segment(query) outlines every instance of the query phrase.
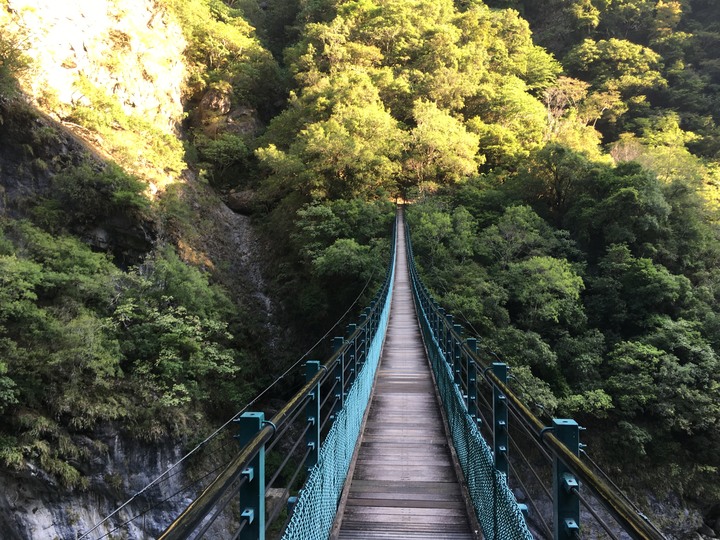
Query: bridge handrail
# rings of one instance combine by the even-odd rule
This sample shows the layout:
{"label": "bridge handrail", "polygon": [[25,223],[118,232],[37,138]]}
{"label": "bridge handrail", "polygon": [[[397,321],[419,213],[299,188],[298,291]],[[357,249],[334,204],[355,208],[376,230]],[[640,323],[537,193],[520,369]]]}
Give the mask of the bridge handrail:
{"label": "bridge handrail", "polygon": [[457,332],[453,324],[446,319],[446,314],[438,311],[438,304],[420,278],[413,254],[409,227],[407,223],[405,229],[407,238],[408,264],[412,279],[417,282],[419,291],[424,297],[425,305],[429,307],[442,323],[443,331],[461,346],[462,354],[471,359],[482,368],[483,375],[490,385],[499,389],[505,396],[509,405],[541,444],[545,446],[551,454],[560,459],[584,485],[590,489],[605,508],[634,539],[647,540],[667,540],[650,522],[648,518],[631,507],[622,497],[591,470],[583,461],[567,448],[506,384],[502,382],[483,358],[469,346],[461,333]]}
{"label": "bridge handrail", "polygon": [[396,247],[397,221],[396,217],[391,236],[391,255],[384,281],[365,312],[366,316],[338,349],[334,351],[327,361],[323,363],[317,373],[309,379],[269,421],[265,421],[264,425],[250,441],[242,447],[237,455],[208,486],[165,530],[158,540],[178,540],[186,538],[202,523],[223,497],[227,494],[259,452],[276,434],[281,433],[287,422],[295,416],[316,388],[335,376],[334,369],[351,347],[363,336],[369,341],[373,337],[365,331],[370,330],[374,332],[373,326],[377,323],[382,312],[385,302],[381,300],[386,298],[392,283]]}

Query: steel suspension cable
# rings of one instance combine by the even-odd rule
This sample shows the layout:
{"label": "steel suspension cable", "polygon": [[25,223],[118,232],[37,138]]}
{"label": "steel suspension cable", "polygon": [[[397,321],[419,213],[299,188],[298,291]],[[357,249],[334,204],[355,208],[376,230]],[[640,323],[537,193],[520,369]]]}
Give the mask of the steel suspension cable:
{"label": "steel suspension cable", "polygon": [[607,474],[589,455],[584,449],[581,449],[582,454],[587,458],[596,470],[600,472],[604,479],[609,482],[636,512],[645,519],[649,524],[659,535],[663,533],[657,528],[655,524],[646,517],[637,506],[626,494]]}
{"label": "steel suspension cable", "polygon": [[[594,462],[584,450],[581,450],[594,466],[602,475],[623,497],[638,513],[642,513],[633,502],[617,485],[596,462]],[[618,540],[607,524],[588,503],[586,498],[579,494],[579,497],[583,505],[613,540]],[[548,497],[552,500],[551,494],[539,477],[537,473],[521,451],[516,441],[510,436],[511,441]],[[527,434],[549,461],[553,460],[547,451],[532,435],[529,430],[527,425],[521,423]],[[458,309],[453,312],[457,313],[473,332],[476,335],[480,335],[466,316],[462,310]],[[526,398],[531,394],[524,385],[516,378],[510,377],[520,388]],[[533,500],[525,488],[514,467],[510,464],[517,480],[528,495],[529,501]],[[500,363],[502,361],[496,352],[483,345],[483,350],[487,353],[493,355]],[[539,402],[532,400],[531,402],[543,412],[544,415],[548,413]],[[519,420],[517,413],[511,408],[511,413]],[[541,519],[551,537],[552,535],[541,516]],[[490,407],[489,403],[480,392],[487,406]],[[663,534],[652,523],[651,524],[658,533]],[[446,295],[448,292],[447,288],[441,286]]]}
{"label": "steel suspension cable", "polygon": [[230,489],[223,499],[219,501],[218,507],[212,516],[204,521],[200,529],[195,536],[195,539],[201,539],[204,535],[214,523],[220,515],[234,498],[234,497],[247,480],[247,476],[242,476],[237,482],[237,486]]}
{"label": "steel suspension cable", "polygon": [[594,518],[598,524],[599,524],[612,540],[619,540],[618,537],[614,534],[605,521],[599,515],[589,503],[586,497],[578,492],[578,496],[583,506]]}
{"label": "steel suspension cable", "polygon": [[311,424],[307,423],[303,431],[299,435],[290,450],[285,457],[283,461],[279,466],[269,481],[266,482],[266,492],[273,487],[275,482],[282,472],[290,460],[300,444],[304,440],[307,433]]}
{"label": "steel suspension cable", "polygon": [[321,343],[325,340],[359,302],[376,273],[374,270],[353,302],[328,331],[319,339],[299,358],[267,387],[257,395],[239,411],[182,457],[125,502],[86,532],[79,536],[77,540],[84,540],[90,534],[107,522],[151,488],[173,476],[168,476],[170,472],[177,468],[194,454],[204,447],[237,419],[242,414],[255,404],[283,379],[299,366],[302,361]]}
{"label": "steel suspension cable", "polygon": [[[596,521],[608,534],[614,540],[619,540],[612,532],[605,520],[589,505],[587,499],[578,491],[578,496],[583,505],[593,517]],[[536,470],[529,462],[512,436],[510,436],[511,443],[514,445],[522,459],[524,460],[526,465],[533,474],[538,482],[545,492],[548,498],[552,501],[552,496],[547,488],[540,478]],[[552,462],[553,459],[547,451],[525,427],[526,433],[533,442],[538,450],[543,454],[547,461]],[[510,410],[514,417],[519,420],[516,411]],[[580,450],[586,455],[585,450]]]}
{"label": "steel suspension cable", "polygon": [[528,496],[528,501],[532,507],[535,515],[539,518],[542,527],[547,534],[549,539],[552,538],[552,531],[542,515],[539,511],[533,499],[521,478],[518,474],[516,469],[512,463],[513,462],[509,462],[509,465],[513,473],[515,478],[518,482],[523,490]]}
{"label": "steel suspension cable", "polygon": [[[97,540],[101,540],[112,535],[115,532],[125,527],[140,517],[144,516],[150,511],[165,503],[180,494],[197,485],[222,468],[225,464],[220,464],[214,469],[190,483],[185,485],[167,497],[146,508],[143,512],[137,514],[96,539]],[[90,533],[90,531],[84,534],[83,537]]]}

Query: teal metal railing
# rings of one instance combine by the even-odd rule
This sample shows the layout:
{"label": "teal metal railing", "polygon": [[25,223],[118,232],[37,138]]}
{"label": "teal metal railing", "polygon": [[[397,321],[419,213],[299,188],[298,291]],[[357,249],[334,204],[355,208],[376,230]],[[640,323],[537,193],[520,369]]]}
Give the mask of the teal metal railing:
{"label": "teal metal railing", "polygon": [[[447,420],[452,441],[462,470],[477,519],[487,540],[532,540],[533,536],[526,525],[522,511],[508,485],[505,473],[495,467],[494,453],[481,434],[478,426],[477,415],[471,412],[474,405],[474,397],[469,403],[467,395],[463,395],[459,378],[460,349],[455,342],[449,340],[448,328],[453,329],[451,318],[449,327],[444,312],[437,305],[421,282],[413,258],[409,230],[406,227],[409,265],[414,300],[423,338]],[[471,365],[467,371],[470,377],[469,388],[475,388],[476,372]]]}
{"label": "teal metal railing", "polygon": [[[328,538],[367,407],[387,327],[395,273],[396,245],[394,228],[391,260],[382,286],[356,323],[347,326],[345,337],[333,338],[334,353],[324,363],[314,360],[305,363],[305,384],[267,421],[263,412],[245,412],[235,420],[240,450],[206,488],[162,534],[160,540],[219,537],[213,523],[224,514],[221,537],[244,540],[264,539],[269,532],[275,538],[308,540]],[[489,540],[521,540],[533,538],[526,525],[524,505],[518,505],[506,481],[513,466],[508,454],[513,441],[509,431],[509,417],[514,417],[533,441],[553,462],[553,531],[545,524],[549,539],[568,540],[580,537],[579,502],[585,502],[579,486],[585,485],[632,538],[659,540],[665,538],[645,517],[605,484],[580,459],[579,428],[573,420],[555,419],[550,427],[542,424],[508,386],[508,368],[504,363],[485,363],[478,351],[478,339],[463,337],[463,329],[439,306],[421,280],[414,262],[409,232],[406,227],[409,268],[418,318],[450,429],[451,436],[484,537]],[[491,395],[481,410],[482,393],[489,388]],[[240,519],[232,534],[227,535],[228,524],[235,523]],[[493,428],[489,437],[484,438],[481,428]],[[607,527],[608,538],[617,538]],[[483,415],[491,421],[480,422]],[[593,507],[585,505],[594,516]]]}
{"label": "teal metal railing", "polygon": [[380,302],[382,306],[374,333],[369,346],[366,359],[332,424],[331,428],[323,443],[316,463],[311,470],[307,481],[292,514],[290,522],[283,536],[283,540],[324,540],[328,537],[335,518],[338,504],[361,430],[363,420],[370,398],[388,324],[394,281],[395,257],[395,247],[393,253],[386,284],[385,294]]}
{"label": "teal metal railing", "polygon": [[[454,318],[441,307],[421,280],[413,255],[410,228],[406,226],[408,261],[416,309],[428,355],[448,421],[452,439],[476,514],[485,538],[489,540],[533,539],[525,520],[526,506],[518,504],[507,483],[510,468],[509,450],[513,441],[509,431],[509,417],[513,416],[529,438],[552,463],[552,484],[553,522],[552,529],[539,517],[549,538],[556,540],[574,540],[580,537],[580,507],[581,503],[603,528],[608,538],[618,538],[601,518],[585,496],[580,493],[581,486],[587,487],[595,498],[616,521],[620,529],[635,539],[664,540],[664,536],[634,505],[617,490],[608,486],[580,458],[579,426],[571,419],[553,419],[552,425],[546,427],[508,386],[508,366],[500,362],[486,362],[478,352],[478,338],[465,338],[462,326],[454,323]],[[487,405],[484,423],[480,403],[480,394],[489,390],[490,398],[484,398]],[[492,446],[487,443],[481,433],[481,426],[489,429]]]}
{"label": "teal metal railing", "polygon": [[239,500],[240,523],[231,538],[242,540],[265,539],[267,531],[284,531],[283,539],[323,539],[328,537],[368,403],[387,327],[394,282],[397,220],[392,233],[391,257],[383,284],[356,323],[348,325],[346,336],[333,338],[334,353],[324,363],[314,360],[306,362],[306,383],[269,421],[262,412],[245,412],[236,421],[240,451],[209,485],[160,536],[160,540],[174,540],[204,537],[218,517]]}

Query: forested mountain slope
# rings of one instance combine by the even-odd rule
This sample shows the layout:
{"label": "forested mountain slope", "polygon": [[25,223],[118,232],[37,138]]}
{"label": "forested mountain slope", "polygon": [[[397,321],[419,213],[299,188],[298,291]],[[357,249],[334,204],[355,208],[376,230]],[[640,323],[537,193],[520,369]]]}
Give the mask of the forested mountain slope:
{"label": "forested mountain slope", "polygon": [[[253,137],[283,91],[278,65],[240,14],[218,2],[76,1],[57,3],[31,0],[0,1],[0,463],[0,536],[7,538],[76,537],[178,459],[195,438],[247,402],[283,362],[273,348],[274,312],[262,275],[262,243],[248,216],[231,213],[210,185],[214,173],[242,161],[243,136]],[[177,498],[162,509],[177,514]],[[157,533],[166,523],[154,521],[149,526]]]}
{"label": "forested mountain slope", "polygon": [[[133,440],[169,441],[189,434],[242,404],[283,362],[268,345],[300,343],[325,331],[367,284],[370,291],[384,269],[394,199],[411,200],[408,218],[424,276],[443,303],[481,337],[485,350],[510,363],[527,399],[543,414],[571,415],[587,426],[591,449],[624,485],[663,501],[668,493],[705,510],[717,503],[720,432],[720,242],[717,218],[719,8],[710,0],[551,0],[547,2],[419,0],[180,1],[73,0],[78,18],[44,8],[41,0],[0,0],[0,53],[2,204],[0,327],[0,461],[17,476],[37,467],[69,489],[93,489],[85,464],[97,454],[77,442],[110,424]],[[669,515],[659,516],[674,535],[695,527]],[[231,216],[219,202],[220,196],[243,215]],[[75,30],[52,33],[63,20]],[[108,26],[86,24],[92,13]],[[36,106],[52,116],[38,121]],[[257,260],[272,270],[261,277]],[[80,138],[92,154],[82,158]],[[263,278],[274,297],[264,297]]]}
{"label": "forested mountain slope", "polygon": [[[342,251],[339,266],[364,254],[362,244],[334,240],[335,207],[351,197],[382,201],[384,192],[413,198],[408,218],[425,276],[449,310],[460,315],[483,340],[486,350],[511,363],[529,401],[537,403],[543,415],[571,415],[592,429],[587,437],[608,467],[661,496],[670,491],[709,507],[718,502],[720,395],[718,314],[717,133],[716,48],[711,47],[719,21],[712,2],[635,2],[500,2],[401,1],[309,2],[300,13],[300,39],[284,56],[297,84],[286,110],[271,122],[256,156],[270,174],[261,191],[277,218],[300,206],[297,239],[303,244],[321,241],[326,248],[304,252],[317,268],[326,269],[327,254]],[[670,528],[676,517],[662,516]]]}

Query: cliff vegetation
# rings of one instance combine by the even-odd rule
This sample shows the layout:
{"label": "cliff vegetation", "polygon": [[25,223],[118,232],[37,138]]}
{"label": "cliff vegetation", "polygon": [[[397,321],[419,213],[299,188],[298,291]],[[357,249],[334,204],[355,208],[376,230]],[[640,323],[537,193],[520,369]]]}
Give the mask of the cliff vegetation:
{"label": "cliff vegetation", "polygon": [[[73,438],[112,421],[134,436],[154,440],[185,435],[244,401],[283,365],[283,357],[266,370],[267,344],[283,339],[292,350],[328,328],[367,284],[370,291],[383,272],[396,199],[412,201],[408,216],[423,275],[442,303],[482,339],[485,352],[509,362],[528,402],[537,404],[539,414],[570,415],[588,427],[593,452],[627,486],[680,496],[705,508],[720,502],[720,295],[718,206],[720,174],[720,8],[713,0],[297,0],[159,0],[73,0],[71,14],[39,0],[0,0],[0,120],[2,207],[0,246],[0,461],[17,470],[36,462],[71,488],[87,485],[75,462],[86,458]],[[274,311],[271,323],[258,302],[261,279],[237,279],[248,260],[262,261]],[[221,197],[240,214],[229,218],[220,203]],[[269,336],[272,323],[289,331]],[[254,233],[238,236],[251,219]]]}

